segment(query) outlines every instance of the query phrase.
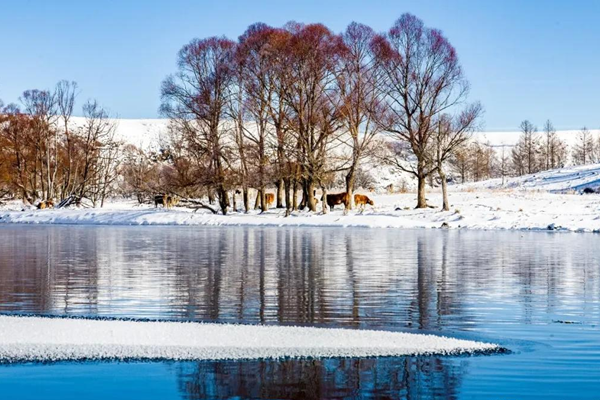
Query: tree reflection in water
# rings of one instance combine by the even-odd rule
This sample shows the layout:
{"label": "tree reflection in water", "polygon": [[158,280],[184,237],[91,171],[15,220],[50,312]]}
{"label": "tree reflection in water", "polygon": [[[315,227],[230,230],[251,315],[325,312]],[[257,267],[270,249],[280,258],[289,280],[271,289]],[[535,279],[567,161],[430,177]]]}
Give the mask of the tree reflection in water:
{"label": "tree reflection in water", "polygon": [[402,358],[302,360],[227,362],[182,363],[177,366],[179,388],[185,398],[193,399],[224,398],[314,399],[329,398],[341,399],[364,398],[415,399],[426,397],[440,399],[455,399],[462,371],[461,365],[447,359],[432,357],[417,358],[404,357]]}
{"label": "tree reflection in water", "polygon": [[[306,228],[223,228],[0,226],[0,312],[138,317],[182,320],[422,331],[446,334],[474,331],[490,332],[501,337],[508,328],[513,336],[522,332],[539,341],[563,332],[551,324],[556,315],[583,319],[600,314],[600,252],[595,251],[597,237],[591,235],[569,236],[497,232]],[[480,362],[480,358],[407,357],[403,358],[172,363],[181,394],[190,398],[233,397],[302,398],[455,398],[471,372],[468,366]],[[540,382],[565,375],[559,364],[541,363],[532,356],[529,366],[549,369],[537,378]],[[555,349],[565,345],[565,353],[554,354],[555,360],[579,350],[580,343],[570,334],[565,340],[554,343]],[[504,374],[514,382],[522,383],[518,368],[508,362]],[[597,339],[590,336],[585,343],[593,356]],[[486,383],[493,388],[495,377]]]}

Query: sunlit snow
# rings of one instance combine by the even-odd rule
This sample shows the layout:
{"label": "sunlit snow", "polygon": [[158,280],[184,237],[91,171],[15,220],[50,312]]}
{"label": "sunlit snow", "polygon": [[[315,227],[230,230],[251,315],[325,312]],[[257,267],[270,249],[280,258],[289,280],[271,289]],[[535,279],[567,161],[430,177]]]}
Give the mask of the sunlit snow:
{"label": "sunlit snow", "polygon": [[487,353],[501,350],[497,345],[473,341],[430,335],[368,330],[334,329],[317,328],[198,323],[159,322],[4,316],[0,316],[0,360],[7,362],[16,361],[44,361],[98,359],[156,359],[189,360],[246,359],[296,357],[342,357],[395,356],[425,354],[447,355],[452,354]]}

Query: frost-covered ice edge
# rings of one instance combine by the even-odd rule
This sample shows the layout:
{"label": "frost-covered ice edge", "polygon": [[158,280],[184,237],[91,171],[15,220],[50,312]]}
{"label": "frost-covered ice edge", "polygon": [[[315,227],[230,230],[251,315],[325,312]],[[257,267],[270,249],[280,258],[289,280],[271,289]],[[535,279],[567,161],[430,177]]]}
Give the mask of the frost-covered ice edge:
{"label": "frost-covered ice edge", "polygon": [[218,360],[352,357],[487,354],[504,351],[501,347],[495,344],[431,335],[384,331],[305,327],[226,324],[183,322],[157,322],[126,320],[107,320],[18,316],[5,316],[0,316],[0,362],[23,362],[83,360],[95,359],[100,360]]}

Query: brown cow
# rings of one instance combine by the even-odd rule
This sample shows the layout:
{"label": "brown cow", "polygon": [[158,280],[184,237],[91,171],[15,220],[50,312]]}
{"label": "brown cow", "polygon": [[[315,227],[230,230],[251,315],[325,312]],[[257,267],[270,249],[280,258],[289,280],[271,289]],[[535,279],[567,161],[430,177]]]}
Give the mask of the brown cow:
{"label": "brown cow", "polygon": [[159,204],[163,205],[164,208],[170,208],[173,206],[177,205],[179,201],[179,199],[173,196],[165,194],[161,194],[163,195],[156,195],[154,201],[155,199],[155,207],[158,207]]}
{"label": "brown cow", "polygon": [[54,204],[52,200],[44,200],[46,201],[41,201],[37,206],[38,209],[54,208]]}
{"label": "brown cow", "polygon": [[269,207],[274,203],[275,199],[275,194],[273,193],[266,193],[265,195],[267,207],[268,205]]}
{"label": "brown cow", "polygon": [[347,192],[341,192],[343,193],[331,194],[327,194],[326,201],[327,205],[329,206],[331,211],[333,211],[335,205],[343,204],[344,206],[345,207],[349,199]]}
{"label": "brown cow", "polygon": [[[275,194],[273,193],[265,193],[266,206],[268,208],[274,204],[275,200]],[[260,190],[257,194],[254,208],[256,209],[260,208]]]}
{"label": "brown cow", "polygon": [[359,194],[355,194],[354,197],[354,204],[363,210],[366,206],[368,204],[372,206],[374,206],[374,202],[368,196]]}

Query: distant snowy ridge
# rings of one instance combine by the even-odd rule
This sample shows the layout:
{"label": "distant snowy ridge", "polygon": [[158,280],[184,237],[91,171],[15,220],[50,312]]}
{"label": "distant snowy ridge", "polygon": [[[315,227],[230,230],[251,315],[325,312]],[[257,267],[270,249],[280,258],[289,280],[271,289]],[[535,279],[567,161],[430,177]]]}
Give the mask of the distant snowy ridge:
{"label": "distant snowy ridge", "polygon": [[580,166],[566,167],[523,176],[506,178],[504,186],[502,186],[502,179],[494,179],[462,185],[463,187],[470,188],[501,189],[499,188],[512,189],[538,190],[555,193],[580,192],[586,188],[595,189],[600,188],[600,163]]}
{"label": "distant snowy ridge", "polygon": [[404,356],[409,355],[447,355],[496,352],[503,350],[494,344],[431,335],[369,330],[335,329],[318,328],[198,323],[152,322],[4,316],[0,316],[0,361],[8,362],[98,359],[159,359],[184,360],[258,359],[271,358]]}
{"label": "distant snowy ridge", "polygon": [[[115,126],[115,139],[125,143],[134,145],[145,150],[156,150],[160,147],[161,141],[165,140],[168,133],[168,129],[169,119],[123,119],[115,118],[110,120]],[[82,117],[72,117],[70,125],[74,128],[84,127],[86,119]]]}
{"label": "distant snowy ridge", "polygon": [[[116,131],[116,136],[125,142],[146,148],[149,146],[154,147],[158,144],[159,140],[167,134],[169,119],[118,119],[111,119],[117,124]],[[489,131],[477,132],[472,136],[476,139],[482,141],[489,141],[491,146],[512,146],[517,143],[521,132],[517,130],[513,131]],[[572,145],[577,139],[580,130],[562,130],[557,132],[558,137],[563,140],[569,145]],[[82,126],[85,122],[84,117],[73,117],[72,122],[74,126]],[[600,134],[600,130],[590,129],[589,131],[594,135]],[[538,132],[539,136],[543,135],[543,132]]]}

